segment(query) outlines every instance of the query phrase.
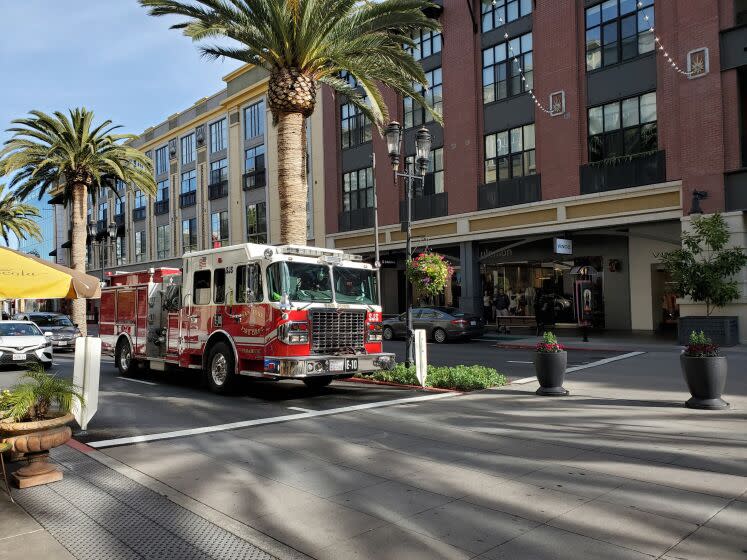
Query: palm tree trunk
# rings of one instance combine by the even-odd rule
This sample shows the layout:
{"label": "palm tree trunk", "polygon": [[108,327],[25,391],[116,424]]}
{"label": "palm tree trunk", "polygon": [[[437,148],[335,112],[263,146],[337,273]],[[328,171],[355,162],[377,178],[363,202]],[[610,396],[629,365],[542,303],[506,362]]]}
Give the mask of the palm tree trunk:
{"label": "palm tree trunk", "polygon": [[280,205],[280,244],[290,244],[305,245],[307,240],[306,231],[306,218],[307,188],[304,146],[305,146],[305,117],[300,113],[280,113],[278,120],[277,152],[278,156],[278,190]]}
{"label": "palm tree trunk", "polygon": [[[87,186],[83,183],[79,183],[73,186],[72,207],[72,225],[71,268],[85,272],[86,268],[87,208]],[[86,307],[86,299],[76,299],[72,301],[72,322],[77,324],[83,336],[87,336]]]}

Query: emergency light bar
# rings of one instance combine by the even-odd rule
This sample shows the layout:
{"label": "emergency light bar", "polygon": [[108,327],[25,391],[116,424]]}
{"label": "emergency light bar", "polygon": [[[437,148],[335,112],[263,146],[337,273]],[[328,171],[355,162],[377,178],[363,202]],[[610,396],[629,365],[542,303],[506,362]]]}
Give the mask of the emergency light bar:
{"label": "emergency light bar", "polygon": [[336,250],[326,249],[314,247],[292,246],[281,246],[276,249],[278,253],[288,255],[322,258],[329,262],[337,262],[340,260],[348,260],[358,262],[363,262],[362,255],[342,253]]}

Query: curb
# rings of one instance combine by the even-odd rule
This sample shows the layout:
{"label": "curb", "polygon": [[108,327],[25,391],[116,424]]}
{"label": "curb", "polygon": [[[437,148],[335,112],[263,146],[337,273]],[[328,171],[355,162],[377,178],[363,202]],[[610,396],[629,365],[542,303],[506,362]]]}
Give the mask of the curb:
{"label": "curb", "polygon": [[96,450],[92,447],[88,446],[87,444],[83,443],[72,438],[66,442],[66,445],[74,449],[83,453],[90,453]]}
{"label": "curb", "polygon": [[462,392],[454,390],[430,387],[422,387],[418,385],[413,385],[401,384],[393,382],[382,381],[358,378],[339,379],[339,381],[367,384],[390,386],[408,389],[414,389],[436,393],[448,393],[463,394]]}
{"label": "curb", "polygon": [[[628,353],[636,350],[629,348],[615,348],[603,347],[569,346],[563,345],[563,350],[598,352],[613,352]],[[500,343],[495,345],[496,348],[509,349],[531,350],[535,350],[536,346],[535,344],[520,344]]]}

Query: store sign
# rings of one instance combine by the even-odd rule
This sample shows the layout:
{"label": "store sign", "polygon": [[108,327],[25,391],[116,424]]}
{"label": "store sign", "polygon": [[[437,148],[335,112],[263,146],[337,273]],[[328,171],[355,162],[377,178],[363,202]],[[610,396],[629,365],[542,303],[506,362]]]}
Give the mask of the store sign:
{"label": "store sign", "polygon": [[397,268],[397,260],[393,258],[390,258],[382,257],[379,262],[381,268]]}
{"label": "store sign", "polygon": [[562,254],[569,255],[573,253],[572,240],[565,239],[559,238],[554,238],[554,252],[557,254]]}

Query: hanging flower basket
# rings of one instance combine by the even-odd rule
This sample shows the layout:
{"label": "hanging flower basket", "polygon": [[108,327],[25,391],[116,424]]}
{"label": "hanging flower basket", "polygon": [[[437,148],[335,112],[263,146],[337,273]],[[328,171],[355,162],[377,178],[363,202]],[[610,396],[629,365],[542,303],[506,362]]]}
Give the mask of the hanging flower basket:
{"label": "hanging flower basket", "polygon": [[441,293],[445,290],[447,283],[453,273],[453,269],[441,255],[428,251],[420,254],[413,259],[407,262],[407,277],[412,284],[417,287],[420,292],[430,296],[435,296]]}

